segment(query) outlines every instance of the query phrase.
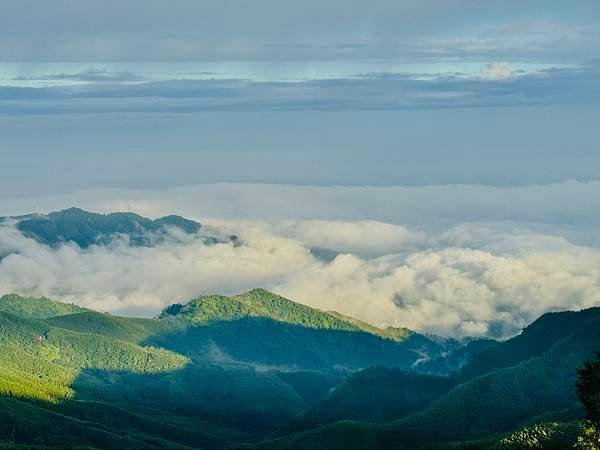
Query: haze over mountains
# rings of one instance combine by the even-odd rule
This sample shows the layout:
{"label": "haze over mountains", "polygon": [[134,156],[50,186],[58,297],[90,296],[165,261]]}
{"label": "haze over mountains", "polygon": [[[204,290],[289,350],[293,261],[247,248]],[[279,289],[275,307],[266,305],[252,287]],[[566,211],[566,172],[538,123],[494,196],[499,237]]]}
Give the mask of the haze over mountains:
{"label": "haze over mountains", "polygon": [[518,235],[494,226],[457,226],[441,234],[377,221],[320,221],[250,222],[197,221],[171,216],[153,221],[131,213],[95,214],[74,208],[47,215],[28,215],[0,222],[0,285],[3,291],[36,296],[49,295],[99,310],[119,314],[152,317],[167,305],[205,293],[234,294],[260,286],[323,310],[335,310],[381,327],[406,327],[422,332],[455,337],[473,336],[510,337],[544,312],[591,307],[597,304],[600,293],[595,274],[600,255],[593,247],[583,247],[563,238],[522,229]]}

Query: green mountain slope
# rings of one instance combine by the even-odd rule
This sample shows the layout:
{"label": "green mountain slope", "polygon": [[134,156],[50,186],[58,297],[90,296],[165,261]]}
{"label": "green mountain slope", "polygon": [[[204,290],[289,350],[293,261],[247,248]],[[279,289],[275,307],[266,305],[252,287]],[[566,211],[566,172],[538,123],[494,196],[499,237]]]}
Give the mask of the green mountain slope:
{"label": "green mountain slope", "polygon": [[154,334],[173,329],[169,324],[150,319],[129,318],[114,316],[93,311],[84,311],[79,313],[62,315],[48,318],[46,322],[53,326],[83,333],[102,335],[129,342],[140,343]]}
{"label": "green mountain slope", "polygon": [[[230,297],[213,295],[200,297],[193,300],[184,305],[176,304],[170,306],[163,311],[160,318],[178,317],[200,322],[213,321],[225,321],[251,317],[259,317],[272,319],[276,321],[312,328],[323,329],[333,329],[351,331],[357,331],[362,329],[353,323],[338,316],[309,307],[271,293],[263,289],[255,289],[247,293]],[[377,330],[374,326],[373,330]]]}
{"label": "green mountain slope", "polygon": [[9,294],[0,297],[0,311],[10,313],[24,318],[41,319],[81,312],[86,310],[75,305],[57,302],[43,297],[39,298],[27,297],[13,294]]}
{"label": "green mountain slope", "polygon": [[583,327],[588,323],[600,321],[600,308],[592,308],[579,312],[568,311],[564,312],[545,314],[531,324],[519,335],[493,347],[477,353],[469,363],[462,369],[461,378],[466,379],[497,369],[512,366],[535,356],[542,354],[559,341],[566,338]]}
{"label": "green mountain slope", "polygon": [[[235,296],[203,296],[182,305],[171,305],[155,320],[112,316],[49,300],[8,296],[0,297],[0,443],[62,447],[78,444],[103,448],[226,448],[234,444],[252,445],[279,430],[278,438],[255,444],[260,448],[492,448],[520,428],[554,420],[569,421],[581,417],[574,392],[575,369],[600,346],[600,309],[545,315],[513,339],[500,343],[474,341],[468,348],[455,341],[445,341],[410,332],[383,330],[347,317],[310,308],[260,289]],[[451,367],[462,356],[471,360],[457,377],[449,378],[405,372],[425,367]],[[562,440],[563,428],[550,428],[548,433]],[[431,357],[432,364],[421,364],[424,355]],[[40,425],[31,433],[23,431],[35,423]],[[453,359],[451,364],[443,364],[444,355]],[[534,427],[522,433],[538,432]]]}
{"label": "green mountain slope", "polygon": [[350,323],[359,329],[369,333],[375,334],[388,339],[399,341],[401,341],[407,338],[411,335],[412,331],[406,328],[388,327],[384,329],[381,329],[363,321],[342,314],[334,311],[327,312],[328,313],[344,321]]}
{"label": "green mountain slope", "polygon": [[72,397],[74,394],[70,386],[80,370],[90,367],[102,368],[109,370],[127,370],[133,373],[156,372],[180,369],[188,363],[188,358],[163,349],[144,347],[105,336],[85,334],[51,326],[44,321],[29,319],[5,313],[0,313],[0,394],[48,400],[55,400]]}
{"label": "green mountain slope", "polygon": [[[144,338],[153,330],[140,330],[144,324],[161,322],[107,317],[98,322],[98,313],[83,312],[44,320],[30,319],[0,312],[0,398],[14,399],[12,408],[22,408],[24,417],[14,413],[14,429],[20,429],[30,413],[36,415],[36,420],[57,429],[55,437],[79,428],[87,434],[87,425],[83,426],[72,416],[95,418],[93,427],[120,436],[123,423],[132,428],[141,415],[146,423],[140,433],[143,440],[157,441],[156,448],[168,448],[162,441],[168,429],[182,427],[182,433],[169,432],[173,447],[183,444],[195,447],[210,438],[204,430],[208,428],[219,435],[217,440],[224,446],[234,440],[248,439],[243,431],[233,430],[228,424],[256,433],[262,434],[283,423],[306,406],[295,390],[275,374],[257,372],[246,367],[223,367],[194,364],[185,356],[165,349],[133,343]],[[119,408],[121,419],[110,426],[114,413],[98,406],[107,403]],[[116,448],[122,448],[119,440],[98,438]],[[65,319],[65,325],[77,324],[76,330],[59,327],[60,320]],[[42,443],[52,444],[51,440],[43,441],[44,431],[35,437]],[[34,443],[33,436],[27,434],[24,443]],[[106,326],[114,321],[120,326],[116,328]],[[55,423],[63,419],[65,427],[61,428]],[[143,442],[133,448],[145,448]],[[9,438],[15,433],[7,431]],[[128,340],[119,339],[124,334]]]}
{"label": "green mountain slope", "polygon": [[[133,449],[140,442],[160,447],[179,446],[201,447],[203,442],[211,442],[210,448],[224,447],[234,442],[256,440],[271,433],[323,398],[350,373],[373,364],[384,364],[409,368],[422,356],[413,346],[426,342],[437,355],[444,351],[443,345],[423,337],[416,340],[382,338],[375,328],[367,332],[350,321],[296,303],[262,289],[232,297],[208,296],[168,308],[157,319],[141,319],[112,316],[49,300],[6,296],[0,302],[0,397],[10,401],[10,409],[23,408],[23,417],[15,416],[12,427],[18,430],[31,414],[54,429],[28,437],[17,433],[16,442],[55,444],[60,434],[59,420],[65,420],[64,433],[90,433],[89,446],[108,441],[108,447],[122,445],[124,436],[131,436]],[[1,435],[6,440],[15,434],[13,430]],[[44,433],[49,433],[47,442],[43,440]]]}
{"label": "green mountain slope", "polygon": [[283,435],[309,429],[345,420],[381,423],[393,421],[409,414],[423,409],[434,400],[449,391],[454,384],[454,380],[446,377],[440,377],[407,372],[382,366],[375,366],[354,374],[314,406],[295,418],[276,434]]}
{"label": "green mountain slope", "polygon": [[170,417],[166,414],[153,414],[133,413],[110,404],[80,401],[73,401],[50,408],[44,404],[20,400],[16,398],[0,398],[0,434],[7,448],[19,448],[20,443],[24,449],[34,445],[40,448],[54,448],[59,449],[72,448],[159,449],[225,448],[242,437],[236,431],[213,426],[209,424],[191,423],[180,417]]}
{"label": "green mountain slope", "polygon": [[340,316],[308,307],[261,289],[256,289],[247,293],[231,297],[217,296],[205,296],[195,299],[184,305],[176,304],[166,308],[160,316],[160,321],[172,324],[175,331],[152,336],[147,342],[153,345],[164,347],[199,360],[208,358],[218,362],[227,361],[257,365],[285,367],[296,370],[334,370],[340,372],[350,372],[374,365],[380,364],[409,369],[426,354],[435,357],[444,353],[447,348],[444,341],[435,341],[413,332],[407,333],[403,339],[382,338],[383,330],[372,327],[367,331]]}
{"label": "green mountain slope", "polygon": [[288,450],[310,450],[316,448],[334,450],[356,449],[361,450],[408,448],[416,450],[533,450],[537,449],[554,450],[563,450],[576,448],[577,439],[583,429],[581,421],[552,422],[542,423],[521,428],[511,433],[497,434],[478,439],[457,441],[431,442],[430,443],[405,445],[401,438],[395,442],[390,442],[385,436],[385,427],[380,425],[346,421],[323,427],[317,431],[310,431],[296,434],[280,439],[262,442],[257,446],[239,444],[232,447],[238,449],[259,448],[267,450],[276,450],[284,448]]}
{"label": "green mountain slope", "polygon": [[[385,425],[371,425],[355,422],[341,422],[313,430],[291,435],[261,444],[260,448],[310,448],[318,441],[321,448],[343,448],[353,440],[367,443],[375,448],[404,448],[408,449],[431,448],[453,441],[466,441],[509,432],[525,425],[554,418],[571,420],[581,416],[575,393],[576,368],[593,356],[594,350],[600,347],[600,319],[596,308],[573,313],[557,313],[549,319],[543,318],[533,324],[531,330],[526,329],[523,334],[499,346],[510,347],[518,363],[502,368],[495,366],[488,372],[459,384],[421,411],[399,420]],[[501,361],[507,361],[504,349],[499,352]],[[555,329],[558,324],[566,325],[560,331]],[[479,370],[479,361],[473,361]],[[526,354],[536,355],[527,359]]]}

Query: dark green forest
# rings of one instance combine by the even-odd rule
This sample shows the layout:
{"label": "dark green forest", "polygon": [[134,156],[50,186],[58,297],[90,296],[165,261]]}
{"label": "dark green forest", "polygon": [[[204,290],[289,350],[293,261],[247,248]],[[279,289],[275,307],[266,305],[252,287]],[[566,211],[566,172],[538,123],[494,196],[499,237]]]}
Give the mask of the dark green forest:
{"label": "dark green forest", "polygon": [[340,448],[574,448],[593,439],[597,392],[593,391],[597,367],[590,363],[600,345],[600,308],[544,315],[515,337],[505,342],[447,340],[402,329],[381,330],[358,320],[309,308],[261,289],[234,296],[206,296],[169,306],[155,320],[113,316],[48,299],[7,295],[0,298],[0,442],[12,448],[38,446],[45,448]]}

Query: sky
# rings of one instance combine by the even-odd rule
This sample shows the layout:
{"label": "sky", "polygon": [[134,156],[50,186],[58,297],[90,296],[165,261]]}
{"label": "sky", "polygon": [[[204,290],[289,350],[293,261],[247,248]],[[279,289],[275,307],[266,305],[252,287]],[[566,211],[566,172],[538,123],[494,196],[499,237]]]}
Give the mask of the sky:
{"label": "sky", "polygon": [[512,185],[595,179],[598,160],[598,127],[594,126],[600,111],[600,7],[596,0],[558,1],[380,0],[365,2],[317,1],[295,2],[255,1],[132,0],[100,2],[96,0],[40,2],[29,0],[3,0],[0,21],[0,153],[4,169],[0,187],[5,196],[21,196],[94,187],[157,188],[212,182],[254,182],[323,185],[384,185],[471,184]]}
{"label": "sky", "polygon": [[[0,27],[0,216],[51,211],[75,205],[102,212],[132,210],[150,217],[178,213],[242,235],[247,245],[236,250],[221,248],[222,253],[191,246],[156,249],[158,256],[125,246],[111,254],[40,248],[14,236],[14,229],[0,231],[0,252],[27,255],[26,260],[0,259],[0,290],[59,296],[112,312],[155,314],[164,304],[210,291],[229,293],[262,285],[316,307],[338,309],[382,325],[404,326],[445,335],[489,335],[507,337],[545,311],[600,305],[600,277],[597,270],[600,215],[600,5],[597,0],[514,0],[494,1],[458,0],[284,1],[104,0],[57,1],[1,0]],[[138,288],[149,272],[167,288]],[[139,269],[131,283],[117,284],[120,269],[132,271]],[[179,270],[165,270],[161,254],[182,262]]]}

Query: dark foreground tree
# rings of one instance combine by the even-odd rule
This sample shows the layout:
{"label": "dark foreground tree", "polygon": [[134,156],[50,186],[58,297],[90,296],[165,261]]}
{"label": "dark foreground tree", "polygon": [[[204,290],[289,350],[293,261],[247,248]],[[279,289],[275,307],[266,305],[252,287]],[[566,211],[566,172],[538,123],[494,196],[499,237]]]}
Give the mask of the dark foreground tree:
{"label": "dark foreground tree", "polygon": [[580,443],[582,448],[596,449],[600,449],[600,352],[596,352],[596,360],[586,362],[582,368],[578,369],[579,379],[576,385],[578,397],[586,413],[586,417],[588,422],[588,427]]}

